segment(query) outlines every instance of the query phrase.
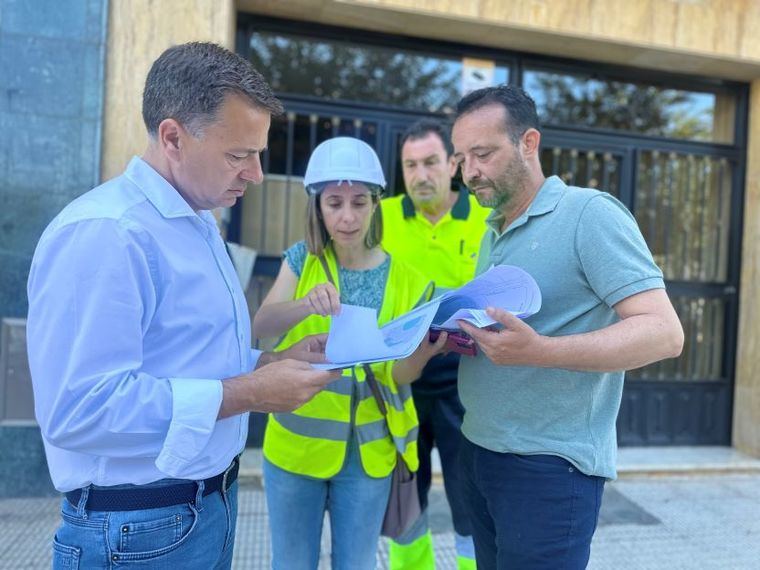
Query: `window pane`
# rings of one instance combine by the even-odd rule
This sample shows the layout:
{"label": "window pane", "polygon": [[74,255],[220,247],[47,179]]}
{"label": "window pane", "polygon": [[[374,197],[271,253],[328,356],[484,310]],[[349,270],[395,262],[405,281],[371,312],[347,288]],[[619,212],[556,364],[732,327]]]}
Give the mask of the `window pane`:
{"label": "window pane", "polygon": [[524,76],[524,87],[535,99],[542,123],[548,124],[624,130],[641,134],[704,141],[732,143],[735,106],[734,97],[717,93],[677,90],[651,85],[600,79],[589,76],[564,74],[537,70],[527,70]]}
{"label": "window pane", "polygon": [[[255,67],[267,77],[276,92],[316,96],[331,100],[349,100],[388,105],[429,112],[450,112],[461,96],[462,62],[458,59],[428,56],[415,52],[377,46],[361,45],[333,40],[321,40],[292,35],[255,32],[250,37],[250,58]],[[494,84],[508,82],[508,67],[496,66],[494,74]]]}

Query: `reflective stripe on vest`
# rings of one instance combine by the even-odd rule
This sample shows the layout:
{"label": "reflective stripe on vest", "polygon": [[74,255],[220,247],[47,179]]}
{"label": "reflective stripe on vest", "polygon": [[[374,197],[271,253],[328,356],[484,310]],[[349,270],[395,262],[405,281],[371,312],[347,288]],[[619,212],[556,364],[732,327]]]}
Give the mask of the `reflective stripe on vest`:
{"label": "reflective stripe on vest", "polygon": [[[335,441],[344,441],[348,439],[351,426],[347,423],[330,420],[312,418],[290,413],[275,413],[273,415],[279,424],[294,433],[307,434],[311,437]],[[354,426],[354,430],[360,445],[382,439],[390,436],[386,421],[382,419],[366,424]],[[416,441],[420,428],[416,426],[403,437],[393,437],[396,448],[401,452],[405,451],[410,443]]]}
{"label": "reflective stripe on vest", "polygon": [[[374,397],[366,381],[356,382],[349,376],[344,376],[326,386],[323,390],[337,394],[351,396],[354,384],[358,392],[356,393],[358,401]],[[408,399],[412,397],[411,390],[404,390],[405,394],[397,393],[393,393],[386,385],[378,383],[384,402],[400,412],[405,411],[405,404]]]}

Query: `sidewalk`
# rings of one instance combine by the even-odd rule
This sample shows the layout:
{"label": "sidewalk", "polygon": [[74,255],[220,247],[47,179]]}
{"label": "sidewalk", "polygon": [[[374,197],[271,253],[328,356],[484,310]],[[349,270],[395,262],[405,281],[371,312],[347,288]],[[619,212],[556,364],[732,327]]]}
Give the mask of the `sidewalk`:
{"label": "sidewalk", "polygon": [[[713,569],[749,570],[760,568],[760,474],[674,475],[628,477],[607,485],[589,567],[596,570]],[[0,499],[0,570],[43,569],[50,567],[50,541],[57,524],[59,499]],[[237,541],[234,566],[237,570],[269,568],[269,546],[266,508],[263,493],[258,485],[247,483],[241,488]],[[431,497],[431,523],[436,541],[439,570],[455,569],[453,534],[442,488],[436,484]],[[320,568],[329,569],[329,529],[327,524],[323,539],[323,557]],[[387,546],[383,540],[378,555],[378,568],[387,569]]]}

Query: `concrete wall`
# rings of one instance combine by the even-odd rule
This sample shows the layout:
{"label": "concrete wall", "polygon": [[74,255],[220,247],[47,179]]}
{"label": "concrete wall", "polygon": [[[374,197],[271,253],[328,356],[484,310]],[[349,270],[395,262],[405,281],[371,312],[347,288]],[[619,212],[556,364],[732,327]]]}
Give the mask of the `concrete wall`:
{"label": "concrete wall", "polygon": [[760,458],[760,358],[760,299],[757,294],[760,281],[760,78],[752,83],[750,101],[749,141],[744,206],[744,231],[742,253],[742,275],[741,279],[739,341],[737,355],[737,368],[734,403],[733,432],[733,443],[738,449]]}

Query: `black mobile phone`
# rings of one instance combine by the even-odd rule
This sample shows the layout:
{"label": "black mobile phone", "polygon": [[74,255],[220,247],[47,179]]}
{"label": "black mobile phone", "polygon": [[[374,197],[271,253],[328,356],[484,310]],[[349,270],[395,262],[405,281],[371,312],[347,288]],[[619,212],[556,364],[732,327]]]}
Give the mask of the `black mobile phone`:
{"label": "black mobile phone", "polygon": [[[460,331],[446,331],[448,335],[445,346],[446,350],[459,353],[464,355],[473,356],[477,354],[477,346],[474,340],[465,333]],[[440,336],[441,330],[437,329],[431,329],[429,332],[429,340],[434,343],[438,338]]]}

